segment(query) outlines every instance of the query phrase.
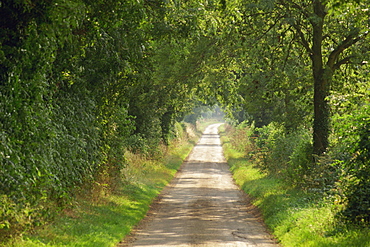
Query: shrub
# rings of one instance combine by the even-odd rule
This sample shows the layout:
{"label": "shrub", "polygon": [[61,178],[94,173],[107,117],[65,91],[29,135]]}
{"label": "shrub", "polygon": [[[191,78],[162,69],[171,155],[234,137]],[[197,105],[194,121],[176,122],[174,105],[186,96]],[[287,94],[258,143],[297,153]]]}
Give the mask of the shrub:
{"label": "shrub", "polygon": [[248,155],[252,154],[255,148],[253,142],[252,142],[254,134],[254,126],[253,124],[249,125],[248,122],[243,122],[237,126],[237,127],[231,130],[233,131],[229,134],[231,135],[230,142],[234,149],[238,151],[243,152]]}
{"label": "shrub", "polygon": [[340,117],[337,117],[335,127],[338,139],[337,144],[338,145],[336,153],[346,154],[339,156],[342,160],[337,161],[342,163],[342,183],[338,185],[339,189],[343,190],[343,200],[345,207],[341,213],[344,218],[351,221],[368,224],[370,223],[370,137],[370,109],[369,105],[364,105],[350,115],[344,115]]}
{"label": "shrub", "polygon": [[[255,160],[257,166],[264,171],[270,174],[284,179],[288,184],[306,189],[310,189],[314,188],[319,189],[325,187],[328,182],[328,176],[330,165],[328,164],[323,165],[319,163],[313,164],[312,150],[311,133],[308,129],[298,129],[293,132],[287,133],[283,126],[273,122],[268,125],[261,128],[247,127],[244,124],[239,126],[234,130],[232,143],[234,148],[240,151],[247,151],[251,157]],[[332,185],[335,179],[329,179]]]}
{"label": "shrub", "polygon": [[258,163],[258,166],[265,171],[272,174],[279,175],[282,171],[286,170],[289,159],[289,156],[291,152],[291,147],[290,143],[286,141],[284,130],[283,126],[277,124],[273,122],[268,125],[261,128],[256,129],[257,137],[255,140],[256,145],[258,149],[257,151],[263,155],[260,155],[261,159]]}

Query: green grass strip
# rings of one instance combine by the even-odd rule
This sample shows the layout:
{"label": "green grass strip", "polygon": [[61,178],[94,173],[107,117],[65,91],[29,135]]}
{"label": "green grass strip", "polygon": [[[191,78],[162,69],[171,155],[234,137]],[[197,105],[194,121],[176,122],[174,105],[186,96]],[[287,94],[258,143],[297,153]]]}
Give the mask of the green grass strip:
{"label": "green grass strip", "polygon": [[299,246],[306,247],[326,247],[341,246],[346,247],[350,246],[359,247],[363,247],[370,246],[370,233],[369,229],[358,229],[338,222],[335,218],[335,206],[331,201],[327,201],[319,197],[313,193],[308,193],[286,186],[283,181],[263,173],[258,169],[239,152],[233,149],[228,141],[228,137],[223,134],[223,144],[225,156],[227,160],[236,182],[245,192],[253,198],[253,203],[261,210],[266,224],[279,241],[282,246],[293,247]]}
{"label": "green grass strip", "polygon": [[73,208],[72,212],[66,214],[42,229],[37,230],[34,235],[26,235],[11,244],[15,247],[40,247],[44,246],[51,247],[63,246],[108,247],[116,246],[146,214],[152,201],[171,180],[180,166],[191,150],[193,146],[189,142],[176,147],[170,154],[162,160],[158,161],[149,161],[142,171],[137,171],[136,177],[121,185],[116,192],[104,197],[100,198],[99,202],[93,203],[88,200],[79,200]]}

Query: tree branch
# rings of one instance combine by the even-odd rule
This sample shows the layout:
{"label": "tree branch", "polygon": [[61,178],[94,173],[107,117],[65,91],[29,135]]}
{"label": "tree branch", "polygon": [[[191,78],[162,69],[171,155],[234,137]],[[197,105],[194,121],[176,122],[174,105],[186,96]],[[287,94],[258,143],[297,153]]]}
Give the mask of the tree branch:
{"label": "tree branch", "polygon": [[275,13],[271,11],[269,12],[265,12],[255,13],[243,16],[245,17],[243,18],[255,17],[261,15],[265,15]]}
{"label": "tree branch", "polygon": [[296,3],[291,0],[280,0],[280,3],[285,6],[289,5],[294,8],[298,10],[308,19],[311,17],[310,13],[304,9],[305,8],[300,5]]}
{"label": "tree branch", "polygon": [[285,71],[285,68],[290,54],[289,51],[294,41],[295,37],[293,37],[289,43],[287,51],[288,51],[286,54],[286,56],[283,63],[282,71]]}
{"label": "tree branch", "polygon": [[[302,6],[296,3],[291,0],[281,0],[279,1],[281,5],[285,6],[286,9],[290,12],[290,8],[293,8],[297,10],[307,19],[309,19],[311,15],[310,14],[309,12],[305,10],[305,7],[307,6]],[[311,56],[313,52],[309,44],[309,43],[304,34],[302,31],[301,27],[298,23],[291,24],[291,26],[295,29],[302,44],[309,56]],[[292,16],[292,13],[290,13],[289,14]]]}
{"label": "tree branch", "polygon": [[270,25],[268,29],[262,33],[259,37],[257,37],[256,41],[257,39],[257,41],[261,39],[278,24],[279,20],[280,20],[285,16],[281,16],[277,17],[277,18],[274,23]]}
{"label": "tree branch", "polygon": [[348,64],[352,61],[350,60],[356,56],[348,56],[335,63],[332,69],[334,70],[332,71],[334,71],[340,68],[341,65],[346,64]]}
{"label": "tree branch", "polygon": [[347,36],[346,39],[331,52],[328,59],[327,64],[328,67],[334,70],[336,66],[339,62],[337,63],[335,63],[342,52],[347,49],[361,40],[362,40],[367,36],[369,32],[367,30],[364,34],[360,35],[357,36],[357,33],[352,33]]}
{"label": "tree branch", "polygon": [[303,46],[306,50],[308,52],[309,56],[311,56],[313,52],[309,44],[309,43],[303,33],[299,25],[297,24],[293,24],[293,26],[297,32],[299,36]]}

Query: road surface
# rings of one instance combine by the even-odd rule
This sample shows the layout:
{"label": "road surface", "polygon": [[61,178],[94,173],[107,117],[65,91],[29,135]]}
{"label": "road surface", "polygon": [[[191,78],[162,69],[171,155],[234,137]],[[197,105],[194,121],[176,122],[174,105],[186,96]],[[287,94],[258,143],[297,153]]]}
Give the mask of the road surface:
{"label": "road surface", "polygon": [[229,246],[259,246],[268,247],[277,246],[268,233],[256,213],[256,209],[249,203],[245,194],[241,192],[234,183],[228,166],[224,158],[218,132],[219,124],[213,124],[208,127],[171,184],[162,193],[161,198],[141,224],[138,229],[119,246],[133,246],[138,247],[149,246],[153,247],[166,246],[202,246],[206,247]]}

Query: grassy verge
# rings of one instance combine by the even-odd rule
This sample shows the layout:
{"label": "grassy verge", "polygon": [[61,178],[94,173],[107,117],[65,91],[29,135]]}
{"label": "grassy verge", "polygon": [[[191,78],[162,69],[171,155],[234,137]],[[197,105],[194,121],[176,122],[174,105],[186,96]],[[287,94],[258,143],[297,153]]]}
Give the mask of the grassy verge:
{"label": "grassy verge", "polygon": [[221,133],[225,155],[236,182],[243,190],[253,198],[253,203],[261,209],[265,222],[272,232],[280,242],[282,246],[313,246],[318,247],[347,246],[353,246],[360,247],[370,246],[370,231],[367,229],[359,229],[338,222],[335,217],[335,212],[336,208],[333,204],[332,200],[326,199],[312,193],[305,192],[289,187],[281,180],[260,172],[251,162],[246,159],[244,154],[233,149],[230,144],[226,133],[221,128]]}
{"label": "grassy verge", "polygon": [[[11,244],[7,243],[7,246],[19,247],[24,246],[31,247],[50,246],[94,246],[101,247],[116,246],[146,214],[152,201],[168,183],[173,177],[178,169],[193,147],[195,140],[189,141],[178,141],[170,146],[163,157],[154,159],[145,157],[138,154],[126,153],[125,157],[129,165],[121,171],[121,179],[114,184],[115,188],[108,190],[101,189],[105,187],[113,187],[106,184],[99,184],[95,194],[88,196],[81,194],[71,206],[69,210],[67,210],[52,223],[40,229],[36,229],[35,234],[27,234],[17,239]],[[86,191],[91,191],[91,188],[87,188]]]}

